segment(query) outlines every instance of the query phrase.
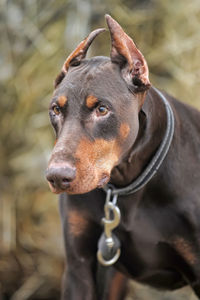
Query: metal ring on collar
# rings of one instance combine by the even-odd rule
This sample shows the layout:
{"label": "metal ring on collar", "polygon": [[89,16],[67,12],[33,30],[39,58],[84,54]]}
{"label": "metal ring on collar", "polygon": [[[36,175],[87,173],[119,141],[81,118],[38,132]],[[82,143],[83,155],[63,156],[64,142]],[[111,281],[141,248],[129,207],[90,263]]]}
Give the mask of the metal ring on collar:
{"label": "metal ring on collar", "polygon": [[98,250],[97,255],[98,260],[102,265],[106,266],[110,266],[114,264],[118,259],[120,257],[121,251],[119,247],[116,252],[116,253],[113,258],[109,260],[105,260],[103,257],[101,250]]}

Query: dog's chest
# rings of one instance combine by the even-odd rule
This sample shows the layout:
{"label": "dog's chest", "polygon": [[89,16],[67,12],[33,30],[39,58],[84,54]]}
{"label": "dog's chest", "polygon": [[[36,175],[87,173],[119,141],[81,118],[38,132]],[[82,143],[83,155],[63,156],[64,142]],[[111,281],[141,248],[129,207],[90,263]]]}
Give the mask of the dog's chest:
{"label": "dog's chest", "polygon": [[[120,260],[128,273],[135,278],[143,276],[147,272],[158,272],[159,269],[166,268],[171,268],[173,265],[173,259],[169,250],[171,246],[171,239],[177,233],[173,224],[177,224],[177,231],[179,227],[179,217],[173,212],[169,211],[167,212],[163,210],[147,209],[142,208],[141,210],[129,212],[128,217],[124,223],[122,219],[120,227],[117,232],[122,244],[122,254]],[[163,245],[167,245],[167,247],[163,247]]]}
{"label": "dog's chest", "polygon": [[150,284],[153,286],[165,289],[172,289],[183,284],[181,277],[173,268],[174,264],[174,259],[171,246],[170,241],[167,237],[169,233],[167,229],[165,233],[161,218],[159,222],[153,222],[152,218],[137,216],[133,218],[131,226],[133,226],[131,231],[125,232],[117,231],[122,243],[122,251],[120,259],[117,265],[120,270],[125,273],[131,278],[142,283]]}

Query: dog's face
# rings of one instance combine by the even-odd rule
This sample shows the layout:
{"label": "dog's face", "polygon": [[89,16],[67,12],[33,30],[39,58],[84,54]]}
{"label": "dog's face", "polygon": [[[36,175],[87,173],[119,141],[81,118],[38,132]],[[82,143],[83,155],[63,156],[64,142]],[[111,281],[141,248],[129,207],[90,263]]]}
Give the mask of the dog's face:
{"label": "dog's face", "polygon": [[[101,57],[95,57],[89,60],[83,59],[87,51],[88,45],[96,35],[91,38],[91,33],[88,38],[80,44],[70,56],[65,63],[62,71],[56,83],[56,87],[50,107],[49,113],[51,121],[56,133],[56,143],[49,164],[47,171],[47,177],[50,187],[53,192],[58,193],[65,191],[71,194],[77,194],[86,193],[98,187],[101,187],[109,181],[112,169],[125,157],[136,139],[139,127],[138,114],[145,97],[145,90],[149,87],[147,66],[141,54],[134,44],[134,55],[138,54],[138,58],[133,65],[135,69],[130,71],[128,59],[119,52],[115,44],[111,58]],[[112,38],[113,26],[118,26],[116,30],[123,30],[111,17],[107,17],[107,19]],[[123,50],[120,43],[120,49]]]}

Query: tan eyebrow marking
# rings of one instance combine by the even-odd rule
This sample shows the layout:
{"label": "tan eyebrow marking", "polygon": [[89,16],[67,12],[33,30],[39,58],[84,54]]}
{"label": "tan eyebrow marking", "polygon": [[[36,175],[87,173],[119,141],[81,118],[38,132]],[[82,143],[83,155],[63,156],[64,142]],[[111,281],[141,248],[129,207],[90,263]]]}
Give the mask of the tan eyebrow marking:
{"label": "tan eyebrow marking", "polygon": [[98,102],[98,100],[95,96],[91,95],[87,97],[86,102],[86,106],[91,109],[91,108],[95,107],[95,106]]}
{"label": "tan eyebrow marking", "polygon": [[64,96],[60,96],[57,101],[57,102],[60,107],[64,107],[67,102],[67,97],[63,95]]}

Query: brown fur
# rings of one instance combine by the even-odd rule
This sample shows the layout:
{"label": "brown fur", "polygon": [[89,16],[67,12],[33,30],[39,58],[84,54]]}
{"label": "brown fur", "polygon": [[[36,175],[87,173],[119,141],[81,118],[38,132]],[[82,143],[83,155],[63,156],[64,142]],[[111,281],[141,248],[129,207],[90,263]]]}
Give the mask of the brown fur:
{"label": "brown fur", "polygon": [[92,142],[85,138],[80,141],[75,155],[76,161],[77,174],[76,178],[68,190],[68,193],[73,193],[74,190],[76,190],[76,193],[83,193],[98,186],[101,186],[106,183],[109,179],[110,173],[112,169],[116,164],[118,160],[120,153],[120,148],[115,140],[110,141],[106,141],[102,139],[98,139]]}
{"label": "brown fur", "polygon": [[124,123],[122,123],[120,127],[120,136],[122,139],[126,139],[127,138],[130,131],[130,128],[128,124]]}
{"label": "brown fur", "polygon": [[72,210],[68,212],[69,228],[70,233],[74,236],[79,236],[86,230],[88,223],[87,219],[79,212],[75,210]]}
{"label": "brown fur", "polygon": [[177,251],[187,262],[191,264],[195,264],[196,260],[196,257],[194,251],[193,251],[191,246],[190,243],[183,238],[181,237],[177,237],[173,242],[174,246]]}
{"label": "brown fur", "polygon": [[60,96],[57,101],[59,106],[62,107],[64,107],[66,105],[67,101],[67,97],[63,95],[64,96]]}
{"label": "brown fur", "polygon": [[86,106],[90,109],[94,108],[97,103],[98,103],[98,99],[92,95],[91,95],[87,97],[86,102]]}

